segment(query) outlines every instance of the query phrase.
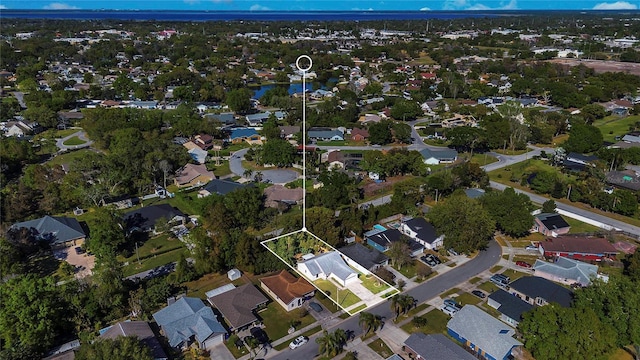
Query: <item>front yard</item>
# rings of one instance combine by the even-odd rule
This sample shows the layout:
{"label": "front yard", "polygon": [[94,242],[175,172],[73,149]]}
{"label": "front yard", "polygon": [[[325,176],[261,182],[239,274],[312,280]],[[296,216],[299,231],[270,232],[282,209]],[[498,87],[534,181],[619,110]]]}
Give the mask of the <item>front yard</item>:
{"label": "front yard", "polygon": [[361,299],[354,294],[348,289],[342,289],[338,290],[337,286],[329,280],[323,280],[322,279],[314,281],[314,284],[328,295],[330,296],[332,300],[344,308],[347,308],[361,301]]}
{"label": "front yard", "polygon": [[389,288],[390,286],[373,275],[363,275],[359,278],[362,282],[362,285],[374,294],[381,292]]}
{"label": "front yard", "polygon": [[413,322],[409,322],[401,327],[404,331],[410,334],[417,332],[422,332],[426,334],[446,333],[446,325],[451,318],[443,312],[437,309],[434,309],[427,313],[421,316],[421,317],[426,319],[426,324],[420,327],[416,327]]}
{"label": "front yard", "polygon": [[277,302],[270,302],[266,309],[258,313],[258,316],[262,319],[265,329],[270,341],[272,342],[288,335],[288,331],[293,321],[298,323],[295,328],[298,329],[305,327],[315,322],[315,318],[309,314],[307,310],[303,308],[296,309],[289,312],[285,311]]}
{"label": "front yard", "polygon": [[391,266],[396,270],[409,279],[413,278],[422,271],[425,272],[431,272],[431,269],[426,265],[420,261],[414,259],[410,265],[406,265],[399,269],[397,266]]}

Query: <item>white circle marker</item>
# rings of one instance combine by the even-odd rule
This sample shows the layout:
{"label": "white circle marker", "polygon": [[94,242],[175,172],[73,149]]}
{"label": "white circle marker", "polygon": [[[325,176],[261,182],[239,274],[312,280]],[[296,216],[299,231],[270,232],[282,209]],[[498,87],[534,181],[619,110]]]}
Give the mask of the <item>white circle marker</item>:
{"label": "white circle marker", "polygon": [[[296,61],[296,66],[298,70],[305,72],[310,70],[312,66],[312,59],[307,55],[302,55],[298,57]],[[304,59],[307,60],[309,62],[308,67],[304,68],[300,65],[300,61]]]}

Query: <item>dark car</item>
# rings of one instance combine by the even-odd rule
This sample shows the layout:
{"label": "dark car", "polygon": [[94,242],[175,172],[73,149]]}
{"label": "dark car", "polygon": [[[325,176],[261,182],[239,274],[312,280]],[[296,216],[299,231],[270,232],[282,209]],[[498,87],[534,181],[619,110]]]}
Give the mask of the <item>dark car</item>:
{"label": "dark car", "polygon": [[85,253],[85,250],[80,247],[75,247],[75,250],[76,254],[80,255],[81,254]]}
{"label": "dark car", "polygon": [[473,290],[472,293],[473,295],[477,296],[482,299],[484,299],[486,296],[487,295],[483,292],[479,290]]}
{"label": "dark car", "polygon": [[315,302],[310,302],[309,305],[309,307],[313,309],[313,310],[317,312],[321,312],[323,310],[322,306]]}
{"label": "dark car", "polygon": [[251,335],[261,344],[265,344],[269,342],[268,340],[268,336],[267,335],[263,329],[258,327],[252,327],[250,331]]}

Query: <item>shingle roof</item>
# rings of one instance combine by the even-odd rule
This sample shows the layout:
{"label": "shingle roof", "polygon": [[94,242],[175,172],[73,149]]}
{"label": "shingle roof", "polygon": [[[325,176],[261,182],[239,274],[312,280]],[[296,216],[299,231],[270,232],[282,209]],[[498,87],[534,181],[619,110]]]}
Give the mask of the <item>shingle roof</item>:
{"label": "shingle roof", "polygon": [[351,259],[366,269],[370,269],[377,265],[384,263],[390,259],[386,255],[375,249],[369,248],[359,243],[354,243],[338,249],[342,254]]}
{"label": "shingle roof", "polygon": [[[379,245],[385,248],[389,247],[392,243],[396,242],[401,241],[403,235],[399,230],[395,229],[388,229],[376,233],[372,235],[367,235],[367,239],[369,239]],[[425,248],[422,245],[413,240],[408,240],[407,244],[412,252]]]}
{"label": "shingle roof", "polygon": [[251,128],[238,128],[236,129],[232,129],[230,132],[230,136],[228,137],[232,140],[240,138],[247,138],[258,134],[256,130]]}
{"label": "shingle roof", "polygon": [[180,185],[186,184],[197,178],[199,176],[203,176],[207,177],[211,180],[216,178],[215,174],[211,171],[207,170],[204,164],[193,165],[195,164],[187,164],[179,170],[176,175],[176,182]]}
{"label": "shingle roof", "polygon": [[501,359],[510,352],[513,347],[522,345],[522,343],[514,339],[515,330],[501,321],[496,319],[490,315],[473,305],[466,305],[447,323],[447,328],[453,331],[462,337],[468,340],[494,358]]}
{"label": "shingle roof", "polygon": [[549,238],[544,241],[540,242],[540,244],[545,251],[552,252],[563,252],[587,254],[607,254],[612,253],[616,255],[617,251],[605,238],[595,238],[572,236],[561,236],[554,238]]}
{"label": "shingle roof", "polygon": [[472,198],[478,198],[486,194],[485,190],[476,188],[468,188],[470,189],[465,189],[464,191],[467,197]]}
{"label": "shingle roof", "polygon": [[163,217],[167,220],[170,220],[177,216],[185,216],[182,212],[168,204],[161,204],[159,205],[155,205],[147,206],[125,213],[123,218],[127,228],[128,229],[135,227],[143,229],[155,226],[156,221]]}
{"label": "shingle roof", "polygon": [[323,139],[329,139],[335,136],[338,136],[342,138],[344,137],[344,133],[342,131],[338,130],[309,130],[307,133],[309,138],[312,139],[316,138]]}
{"label": "shingle roof", "polygon": [[456,158],[458,154],[456,150],[452,149],[434,150],[432,150],[427,148],[420,151],[420,152],[424,159],[435,158],[439,160],[447,160]]}
{"label": "shingle roof", "polygon": [[564,257],[559,257],[552,263],[546,261],[538,260],[537,259],[533,267],[534,271],[544,272],[561,278],[575,280],[585,286],[589,285],[591,283],[591,279],[597,277],[598,267],[599,266]]}
{"label": "shingle roof", "polygon": [[112,326],[100,336],[100,338],[115,339],[120,336],[135,336],[151,349],[152,355],[155,359],[163,358],[167,358],[167,357],[158,340],[155,336],[149,325],[146,321],[127,321],[123,322],[120,322]]}
{"label": "shingle roof", "polygon": [[279,274],[262,278],[260,281],[285,303],[290,303],[293,299],[302,297],[307,294],[315,290],[315,287],[313,286],[303,278],[295,278],[292,274],[285,270],[282,270]]}
{"label": "shingle roof", "polygon": [[174,303],[153,314],[155,321],[161,326],[169,340],[169,344],[174,347],[179,345],[180,343],[188,341],[190,337],[195,335],[196,340],[200,343],[215,334],[225,334],[226,330],[217,320],[211,308],[206,306],[202,300],[198,298],[183,297]]}
{"label": "shingle roof", "polygon": [[225,195],[235,190],[246,187],[248,185],[241,184],[230,180],[220,179],[214,179],[206,184],[203,189],[212,194]]}
{"label": "shingle roof", "polygon": [[23,228],[33,228],[36,230],[36,234],[40,239],[48,241],[52,243],[62,243],[73,240],[84,238],[87,236],[77,220],[75,218],[47,216],[41,218],[17,223],[12,225],[12,228],[18,229]]}
{"label": "shingle roof", "polygon": [[564,219],[560,214],[554,213],[542,213],[534,216],[540,220],[545,227],[550,230],[556,230],[564,228],[571,227]]}
{"label": "shingle roof", "polygon": [[427,335],[423,333],[413,333],[410,337],[405,340],[404,344],[420,356],[425,359],[450,360],[474,360],[476,358],[442,334],[435,334]]}
{"label": "shingle roof", "polygon": [[348,266],[337,251],[330,251],[314,257],[301,263],[306,265],[310,272],[315,275],[322,273],[327,274],[325,275],[333,274],[340,279],[344,281],[353,274],[358,274]]}
{"label": "shingle roof", "polygon": [[532,309],[534,306],[505,291],[501,289],[497,289],[488,297],[500,304],[501,304],[497,310],[501,313],[514,320],[519,321],[522,319],[522,314]]}
{"label": "shingle roof", "polygon": [[430,244],[431,244],[439,237],[433,225],[427,222],[424,218],[417,217],[404,222],[404,224],[417,233],[417,238]]}
{"label": "shingle roof", "polygon": [[234,289],[217,295],[207,300],[220,311],[232,328],[236,329],[251,323],[257,319],[253,312],[258,306],[267,302],[268,300],[256,287],[251,284],[247,284]]}
{"label": "shingle roof", "polygon": [[550,303],[554,302],[564,307],[568,307],[571,305],[573,294],[570,290],[551,281],[537,276],[525,276],[514,281],[509,284],[510,288],[528,296],[532,298],[542,298]]}

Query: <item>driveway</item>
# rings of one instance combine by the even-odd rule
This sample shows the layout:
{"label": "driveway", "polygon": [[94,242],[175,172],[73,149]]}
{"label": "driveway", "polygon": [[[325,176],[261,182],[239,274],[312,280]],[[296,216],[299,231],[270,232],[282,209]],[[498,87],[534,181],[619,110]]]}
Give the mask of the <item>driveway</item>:
{"label": "driveway", "polygon": [[[92,140],[88,139],[86,133],[83,131],[79,131],[60,139],[56,139],[56,146],[61,150],[65,151],[79,149],[91,146],[94,142]],[[77,136],[81,140],[85,143],[78,145],[64,145],[64,142],[74,137]]]}
{"label": "driveway", "polygon": [[76,271],[74,276],[78,279],[83,278],[92,274],[92,270],[95,264],[95,255],[88,255],[86,252],[82,254],[77,254],[75,250],[75,246],[67,247],[54,250],[53,254],[56,259],[65,261],[75,267]]}
{"label": "driveway", "polygon": [[[271,170],[261,170],[263,182],[268,182],[274,184],[285,184],[294,181],[300,176],[298,172],[287,169],[275,169]],[[242,165],[242,160],[249,149],[247,148],[234,152],[229,160],[230,168],[231,172],[238,176],[243,177],[245,169]]]}

